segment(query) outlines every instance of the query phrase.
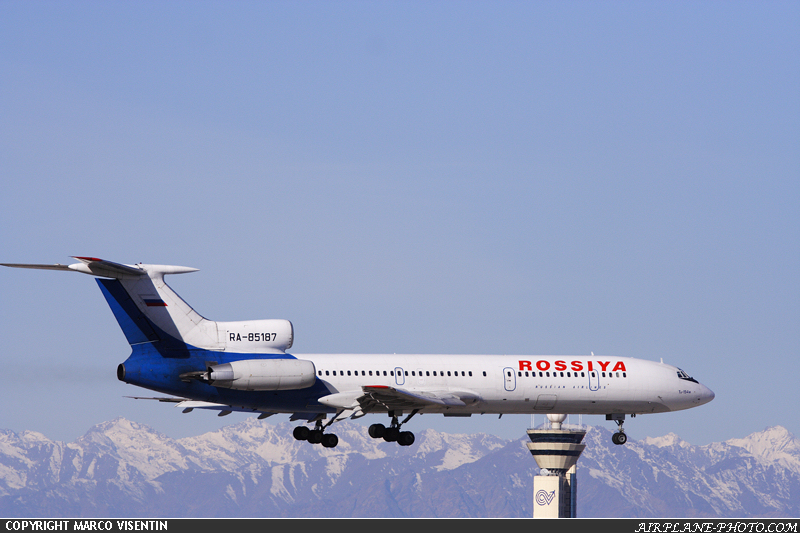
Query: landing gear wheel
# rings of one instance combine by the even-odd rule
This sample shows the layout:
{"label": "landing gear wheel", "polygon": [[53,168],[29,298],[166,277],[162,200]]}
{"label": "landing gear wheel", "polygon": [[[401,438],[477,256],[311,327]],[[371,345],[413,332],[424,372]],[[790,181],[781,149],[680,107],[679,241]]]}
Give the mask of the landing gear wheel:
{"label": "landing gear wheel", "polygon": [[386,427],[382,424],[371,424],[368,429],[368,433],[370,437],[375,439],[379,438],[383,438],[386,431]]}
{"label": "landing gear wheel", "polygon": [[321,438],[322,447],[331,448],[335,447],[338,443],[338,437],[334,434],[323,434]]}
{"label": "landing gear wheel", "polygon": [[415,440],[415,435],[411,432],[405,431],[398,434],[397,440],[398,444],[402,446],[409,446],[413,444]]}
{"label": "landing gear wheel", "polygon": [[296,440],[307,440],[309,436],[310,430],[305,426],[296,426],[293,431],[293,435]]}
{"label": "landing gear wheel", "polygon": [[385,430],[383,437],[386,442],[396,442],[400,433],[399,429],[395,427],[390,427]]}
{"label": "landing gear wheel", "polygon": [[308,443],[317,444],[321,443],[323,438],[323,434],[322,430],[314,429],[315,430],[310,430],[307,439]]}
{"label": "landing gear wheel", "polygon": [[[618,426],[618,432],[612,435],[612,442],[617,445],[621,445],[627,443],[627,437],[624,432],[623,426],[625,418],[625,414],[619,413],[606,414],[606,420],[612,420],[616,422]],[[635,415],[631,415],[632,417]]]}

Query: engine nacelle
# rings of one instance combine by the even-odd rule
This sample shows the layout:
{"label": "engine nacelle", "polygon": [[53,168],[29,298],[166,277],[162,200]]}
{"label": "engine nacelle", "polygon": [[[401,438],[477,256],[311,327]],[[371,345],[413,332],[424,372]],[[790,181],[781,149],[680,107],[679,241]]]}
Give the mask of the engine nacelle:
{"label": "engine nacelle", "polygon": [[314,363],[308,360],[290,359],[280,359],[259,359],[243,360],[212,366],[208,368],[206,376],[209,384],[213,386],[238,390],[257,391],[286,390],[310,388],[316,380]]}
{"label": "engine nacelle", "polygon": [[255,320],[231,322],[217,322],[218,335],[227,352],[250,353],[284,353],[293,345],[293,327],[291,321],[280,319],[268,319],[264,320]]}

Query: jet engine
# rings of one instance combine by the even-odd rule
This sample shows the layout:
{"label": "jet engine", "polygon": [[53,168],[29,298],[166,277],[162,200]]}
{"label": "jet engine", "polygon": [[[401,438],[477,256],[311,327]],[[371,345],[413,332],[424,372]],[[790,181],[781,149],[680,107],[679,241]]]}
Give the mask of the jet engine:
{"label": "jet engine", "polygon": [[279,359],[259,359],[243,360],[211,366],[207,370],[202,378],[213,386],[238,390],[257,391],[287,390],[308,388],[312,386],[316,380],[314,363],[307,360],[281,358]]}

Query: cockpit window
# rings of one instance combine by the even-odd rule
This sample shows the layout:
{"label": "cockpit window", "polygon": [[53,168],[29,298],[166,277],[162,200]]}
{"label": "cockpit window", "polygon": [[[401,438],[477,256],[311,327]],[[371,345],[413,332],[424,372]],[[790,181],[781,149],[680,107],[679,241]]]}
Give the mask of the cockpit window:
{"label": "cockpit window", "polygon": [[678,369],[677,374],[678,377],[683,380],[690,381],[695,383],[699,383],[695,379],[691,377],[684,371],[682,369]]}

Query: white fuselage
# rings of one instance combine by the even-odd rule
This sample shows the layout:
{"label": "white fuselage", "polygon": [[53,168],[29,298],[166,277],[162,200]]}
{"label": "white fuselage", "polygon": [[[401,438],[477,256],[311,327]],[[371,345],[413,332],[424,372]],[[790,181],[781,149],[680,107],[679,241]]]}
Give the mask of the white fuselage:
{"label": "white fuselage", "polygon": [[296,358],[313,361],[316,375],[332,393],[360,393],[362,386],[385,386],[399,388],[411,392],[452,392],[463,398],[475,398],[464,406],[432,406],[421,410],[427,412],[460,415],[484,413],[523,413],[546,412],[570,414],[607,414],[616,413],[637,414],[673,411],[691,408],[711,401],[715,395],[710,389],[688,377],[681,379],[681,369],[662,363],[630,358],[599,356],[401,355],[353,354],[293,354]]}
{"label": "white fuselage", "polygon": [[311,415],[312,419],[329,412],[356,417],[373,412],[427,412],[458,416],[481,413],[636,414],[675,411],[703,405],[715,397],[713,392],[674,366],[638,359],[604,356],[422,355],[289,354],[294,341],[293,325],[287,320],[257,320],[233,322],[215,322],[201,317],[164,282],[164,275],[191,272],[197,269],[168,265],[124,265],[92,257],[76,257],[81,262],[70,265],[4,264],[12,267],[80,272],[99,277],[97,282],[134,352],[116,371],[120,381],[178,396],[178,400],[195,401],[188,409],[199,407],[226,411],[238,410]]}

